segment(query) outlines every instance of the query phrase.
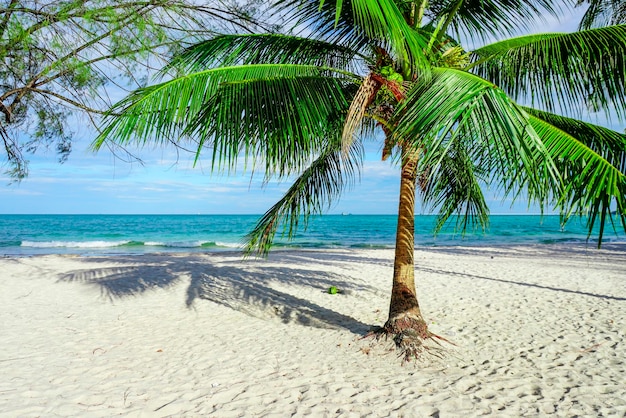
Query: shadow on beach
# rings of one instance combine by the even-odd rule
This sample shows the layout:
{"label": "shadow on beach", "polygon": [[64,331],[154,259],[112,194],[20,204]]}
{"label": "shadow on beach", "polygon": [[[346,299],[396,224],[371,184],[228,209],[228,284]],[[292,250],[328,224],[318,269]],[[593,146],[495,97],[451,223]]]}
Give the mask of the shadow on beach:
{"label": "shadow on beach", "polygon": [[[297,296],[296,293],[304,287],[313,288],[325,293],[329,286],[336,286],[348,293],[371,290],[368,286],[319,270],[319,264],[334,261],[291,254],[285,254],[275,257],[277,262],[258,260],[243,261],[239,253],[219,253],[221,254],[153,255],[98,257],[80,259],[91,264],[90,268],[71,271],[61,276],[59,282],[78,282],[99,287],[104,295],[111,300],[140,295],[154,289],[165,289],[188,281],[185,303],[189,309],[201,301],[209,301],[255,317],[264,319],[277,318],[283,322],[322,328],[343,328],[357,334],[365,334],[371,326],[351,317]],[[291,293],[273,288],[272,283],[283,289],[300,288]],[[106,268],[94,268],[92,264],[107,264]]]}
{"label": "shadow on beach", "polygon": [[461,272],[456,272],[448,270],[433,269],[421,267],[423,268],[417,268],[417,271],[421,271],[427,273],[449,276],[458,276],[478,280],[484,280],[527,287],[574,294],[609,300],[626,301],[626,297],[620,297],[593,293],[576,290],[541,285],[533,283],[503,279],[477,275]]}
{"label": "shadow on beach", "polygon": [[[269,260],[243,260],[240,253],[156,254],[98,257],[79,259],[89,264],[88,268],[71,271],[61,276],[59,281],[78,282],[99,287],[104,296],[112,300],[140,295],[154,289],[164,289],[187,282],[185,302],[189,309],[206,300],[254,317],[265,319],[278,319],[283,322],[321,328],[342,328],[361,335],[369,331],[371,326],[334,309],[333,302],[339,302],[336,296],[326,304],[323,299],[301,297],[312,290],[324,294],[331,285],[360,298],[379,291],[360,280],[329,271],[341,271],[355,264],[380,265],[391,268],[393,260],[383,257],[362,257],[348,251],[278,251],[271,254]],[[567,260],[583,259],[590,254],[590,261],[596,257],[615,260],[616,264],[602,265],[606,271],[622,271],[625,254],[622,245],[615,250],[591,251],[586,247],[570,248],[555,246],[533,248],[523,247],[479,248],[447,247],[423,249],[419,251],[484,258],[515,257]],[[478,281],[489,281],[610,300],[625,301],[621,294],[607,295],[541,284],[531,278],[514,281],[498,275],[484,274],[472,274],[452,268],[442,269],[421,265],[419,261],[415,264],[417,277],[422,274],[440,276],[461,276]],[[93,265],[104,264],[101,268]]]}
{"label": "shadow on beach", "polygon": [[575,258],[579,259],[603,257],[621,263],[626,262],[626,243],[606,243],[602,245],[601,250],[597,248],[596,243],[572,243],[570,244],[505,245],[491,246],[447,246],[425,247],[416,247],[417,250],[456,255],[471,256],[505,256],[513,258],[525,258],[529,257],[534,258],[546,257],[553,258]]}

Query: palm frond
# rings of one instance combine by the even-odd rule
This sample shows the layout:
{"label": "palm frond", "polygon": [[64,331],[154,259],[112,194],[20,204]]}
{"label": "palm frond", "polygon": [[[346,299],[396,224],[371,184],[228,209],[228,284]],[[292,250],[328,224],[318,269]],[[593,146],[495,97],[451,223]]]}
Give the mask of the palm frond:
{"label": "palm frond", "polygon": [[[438,211],[437,223],[434,231],[440,231],[451,217],[457,215],[456,229],[464,233],[470,228],[480,227],[485,230],[489,220],[489,211],[480,184],[489,178],[490,173],[475,162],[460,141],[455,141],[452,146],[445,150],[446,154],[441,156],[434,156],[440,163],[434,167],[425,167],[426,173],[421,192],[423,203]],[[444,150],[439,149],[430,152],[436,153]]]}
{"label": "palm frond", "polygon": [[335,20],[337,11],[333,4],[324,3],[321,7],[319,0],[278,0],[276,4],[277,9],[286,16],[287,24],[291,24],[295,33],[307,37],[324,40],[330,43],[361,51],[366,50],[372,46],[372,40],[363,31],[356,28],[352,11],[348,8],[341,8],[339,21]]}
{"label": "palm frond", "polygon": [[626,135],[605,127],[579,120],[551,113],[528,107],[522,107],[527,113],[544,121],[554,126],[575,138],[603,158],[610,164],[614,166],[623,173],[626,173]]}
{"label": "palm frond", "polygon": [[[308,149],[318,142],[327,120],[343,116],[349,105],[346,89],[351,87],[351,79],[346,78],[347,73],[338,73],[326,68],[284,64],[227,67],[205,70],[136,91],[113,108],[114,115],[107,119],[107,124],[92,146],[97,149],[108,139],[120,144],[175,141],[192,137],[198,141],[197,158],[204,145],[213,145],[213,160],[233,167],[240,153],[254,160],[262,146],[275,146],[274,155],[280,160],[279,153],[297,149],[297,143]],[[311,154],[296,155],[284,154],[285,161],[291,158],[301,162]],[[283,169],[277,161],[269,159],[275,170]]]}
{"label": "palm frond", "polygon": [[474,64],[472,68],[473,72],[493,82],[516,99],[531,100],[533,107],[539,106],[550,112],[561,109],[569,113],[580,113],[579,104],[586,103],[591,110],[600,109],[606,112],[615,112],[620,117],[625,116],[626,102],[625,98],[626,74],[626,24],[565,34],[530,35],[488,45],[473,52]]}
{"label": "palm frond", "polygon": [[370,73],[363,80],[359,88],[353,98],[347,113],[342,135],[342,148],[344,153],[347,153],[353,142],[355,133],[357,129],[361,124],[367,108],[374,99],[381,85]]}
{"label": "palm frond", "polygon": [[587,216],[589,236],[593,233],[596,222],[600,222],[598,233],[598,245],[601,245],[607,220],[613,224],[613,210],[626,232],[626,136],[606,128],[576,120],[528,108],[531,123],[542,139],[557,165],[563,179],[564,188],[555,191],[555,195],[559,197],[557,203],[561,210],[564,221],[575,214]]}
{"label": "palm frond", "polygon": [[254,79],[223,83],[187,127],[185,133],[199,140],[198,152],[209,145],[213,153],[213,167],[227,167],[234,168],[241,155],[255,167],[263,166],[267,177],[276,175],[283,177],[300,171],[309,164],[312,157],[326,148],[329,137],[338,124],[343,123],[350,99],[357,86],[340,79],[316,75],[293,78]]}
{"label": "palm frond", "polygon": [[541,33],[537,34],[526,35],[504,39],[481,47],[471,52],[474,63],[473,65],[477,65],[476,60],[481,64],[492,57],[508,53],[508,52],[517,48],[527,47],[536,44],[541,41],[546,40],[550,40],[565,35],[562,33]]}
{"label": "palm frond", "polygon": [[260,256],[265,256],[269,251],[278,230],[282,229],[285,236],[289,239],[293,238],[301,223],[306,227],[310,217],[315,214],[320,214],[353,182],[358,175],[362,159],[362,148],[355,146],[351,148],[349,158],[345,158],[341,150],[341,142],[335,139],[329,142],[326,150],[299,176],[281,199],[263,215],[255,227],[246,237],[245,252],[248,255],[255,253]]}
{"label": "palm frond", "polygon": [[548,0],[445,0],[430,2],[428,7],[427,16],[434,22],[444,19],[451,19],[447,32],[459,37],[474,39],[485,39],[495,37],[500,38],[504,35],[509,35],[527,29],[539,19],[546,15],[558,17],[562,9],[559,4]]}
{"label": "palm frond", "polygon": [[579,27],[581,30],[588,29],[595,27],[601,27],[626,23],[626,3],[621,0],[586,0],[588,1],[579,0],[578,6],[585,5],[587,2],[589,5],[582,18]]}
{"label": "palm frond", "polygon": [[500,183],[508,194],[525,186],[534,198],[541,200],[545,194],[544,176],[556,176],[555,170],[537,171],[538,162],[548,159],[547,151],[528,123],[527,116],[504,92],[485,80],[465,72],[451,69],[435,69],[432,81],[424,83],[417,83],[397,111],[398,124],[393,136],[403,141],[412,141],[416,147],[425,150],[420,165],[435,168],[455,145],[455,141],[463,141],[466,148],[471,151],[471,157],[492,174],[493,179]]}
{"label": "palm frond", "polygon": [[313,35],[334,41],[350,42],[350,46],[357,43],[362,45],[375,43],[392,52],[400,66],[408,71],[419,72],[428,68],[429,64],[423,52],[428,42],[423,35],[409,26],[393,0],[283,0],[278,4],[288,10],[298,9],[296,15],[302,25],[313,31]]}
{"label": "palm frond", "polygon": [[279,34],[247,34],[245,35],[220,35],[198,43],[186,49],[173,60],[163,71],[165,73],[173,69],[186,72],[193,72],[210,68],[238,65],[261,64],[289,64],[312,65],[324,67],[342,68],[351,71],[356,71],[356,60],[364,61],[368,58],[356,50],[325,41]]}

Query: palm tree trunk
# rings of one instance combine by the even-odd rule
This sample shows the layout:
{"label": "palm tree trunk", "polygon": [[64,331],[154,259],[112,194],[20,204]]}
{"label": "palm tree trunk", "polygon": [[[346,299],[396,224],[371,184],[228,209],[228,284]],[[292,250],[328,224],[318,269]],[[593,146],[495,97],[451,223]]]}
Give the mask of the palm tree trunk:
{"label": "palm tree trunk", "polygon": [[430,332],[426,322],[422,316],[416,295],[415,280],[414,252],[415,203],[417,176],[418,152],[402,147],[403,159],[402,159],[400,192],[392,290],[388,319],[382,328],[378,328],[375,332],[379,338],[382,334],[387,337],[391,336],[405,361],[420,357],[424,351],[441,357],[441,341],[450,342],[444,338]]}
{"label": "palm tree trunk", "polygon": [[384,327],[386,332],[394,334],[401,333],[408,329],[418,332],[419,336],[428,337],[425,322],[422,317],[416,295],[414,267],[414,225],[416,184],[417,172],[417,156],[415,152],[409,151],[408,155],[404,152],[402,164],[399,207],[395,251],[394,270],[392,290],[389,312],[389,317]]}

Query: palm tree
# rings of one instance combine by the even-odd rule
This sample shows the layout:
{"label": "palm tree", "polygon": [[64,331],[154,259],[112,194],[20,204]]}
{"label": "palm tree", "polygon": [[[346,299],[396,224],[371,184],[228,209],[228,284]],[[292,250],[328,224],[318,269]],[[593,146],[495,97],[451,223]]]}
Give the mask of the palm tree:
{"label": "palm tree", "polygon": [[618,219],[626,230],[626,136],[612,130],[557,113],[581,117],[589,110],[624,116],[626,26],[619,25],[576,32],[518,36],[467,51],[459,44],[461,37],[477,42],[513,34],[544,14],[561,12],[548,0],[527,0],[520,2],[472,0],[397,2],[390,0],[281,0],[278,5],[282,13],[289,13],[308,36],[289,34],[220,35],[193,46],[172,60],[162,76],[174,74],[170,80],[136,91],[116,105],[94,148],[109,140],[122,144],[192,140],[196,147],[196,159],[208,151],[214,168],[233,170],[242,159],[254,170],[262,170],[266,179],[296,178],[281,200],[268,210],[248,236],[248,253],[267,254],[278,230],[290,237],[314,215],[323,212],[360,173],[363,140],[382,132],[382,157],[400,166],[400,193],[392,291],[388,319],[378,334],[392,336],[407,360],[418,354],[438,337],[431,333],[422,317],[416,295],[414,269],[414,214],[417,191],[428,206],[439,213],[437,229],[455,216],[460,229],[486,226],[488,210],[481,186],[489,184],[515,199],[524,196],[542,206],[559,207],[564,220],[579,212],[588,214],[590,234],[598,220],[600,224],[599,244],[607,221]]}

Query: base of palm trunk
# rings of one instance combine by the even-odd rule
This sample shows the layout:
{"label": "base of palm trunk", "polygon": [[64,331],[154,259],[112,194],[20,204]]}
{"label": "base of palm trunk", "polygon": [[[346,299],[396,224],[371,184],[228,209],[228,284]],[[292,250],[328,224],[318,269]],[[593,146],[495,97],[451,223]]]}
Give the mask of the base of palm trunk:
{"label": "base of palm trunk", "polygon": [[422,357],[424,354],[433,355],[441,358],[445,352],[441,345],[441,341],[450,342],[447,340],[429,331],[426,323],[421,316],[409,313],[404,313],[388,320],[383,327],[377,327],[371,331],[370,335],[375,336],[377,340],[381,338],[392,339],[400,353],[399,355],[406,362]]}

